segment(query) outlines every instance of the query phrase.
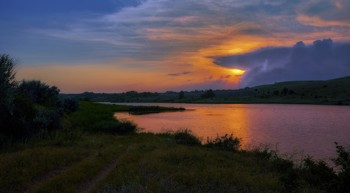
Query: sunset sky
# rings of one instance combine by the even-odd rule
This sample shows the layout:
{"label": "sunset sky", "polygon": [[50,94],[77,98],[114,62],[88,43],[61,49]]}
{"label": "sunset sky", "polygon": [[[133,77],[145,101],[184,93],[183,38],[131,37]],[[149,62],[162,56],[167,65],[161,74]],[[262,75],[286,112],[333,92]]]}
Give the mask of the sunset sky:
{"label": "sunset sky", "polygon": [[308,79],[327,79],[350,75],[350,0],[163,0],[0,0],[0,53],[6,53],[15,58],[17,63],[17,79],[39,79],[51,85],[56,85],[65,93],[77,93],[87,91],[99,92],[152,91],[210,89],[230,89],[289,80]]}

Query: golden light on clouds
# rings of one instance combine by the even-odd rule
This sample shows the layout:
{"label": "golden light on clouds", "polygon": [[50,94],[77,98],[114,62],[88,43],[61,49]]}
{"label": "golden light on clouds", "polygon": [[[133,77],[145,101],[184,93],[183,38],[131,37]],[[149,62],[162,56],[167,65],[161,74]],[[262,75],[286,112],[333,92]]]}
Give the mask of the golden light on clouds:
{"label": "golden light on clouds", "polygon": [[245,74],[246,71],[244,70],[239,69],[235,68],[231,69],[230,70],[230,71],[233,75],[240,76],[244,74]]}
{"label": "golden light on clouds", "polygon": [[[346,0],[331,0],[330,13],[324,11],[320,14],[309,13],[307,7],[317,6],[318,2],[268,1],[246,1],[233,3],[227,0],[188,1],[184,0],[175,1],[165,0],[160,1],[152,0],[111,13],[106,13],[93,19],[82,19],[54,29],[38,29],[30,35],[38,35],[40,41],[43,35],[52,38],[52,43],[47,45],[56,46],[57,39],[62,39],[73,44],[49,48],[45,50],[60,50],[64,60],[53,58],[49,60],[39,61],[39,66],[26,65],[18,72],[18,79],[38,79],[58,86],[65,92],[95,91],[118,92],[131,90],[144,91],[153,91],[207,89],[234,89],[244,85],[253,71],[252,66],[243,62],[239,64],[228,62],[224,65],[220,64],[219,59],[223,57],[238,57],[255,52],[263,48],[282,47],[292,47],[297,41],[302,41],[306,44],[312,44],[315,40],[329,38],[340,40],[349,40],[350,24],[346,17],[348,12]],[[275,10],[284,9],[288,6],[296,10],[285,12]],[[67,51],[68,46],[72,45],[74,52]],[[264,58],[258,63],[264,65],[267,60]],[[40,52],[35,58],[45,54]],[[36,43],[28,47],[37,47]],[[48,56],[55,55],[49,51]]]}

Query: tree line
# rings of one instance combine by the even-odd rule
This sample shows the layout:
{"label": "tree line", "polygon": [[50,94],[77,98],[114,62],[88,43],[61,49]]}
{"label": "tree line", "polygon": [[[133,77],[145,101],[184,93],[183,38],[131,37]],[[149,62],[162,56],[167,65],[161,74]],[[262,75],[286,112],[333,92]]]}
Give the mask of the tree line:
{"label": "tree line", "polygon": [[13,58],[5,54],[0,54],[0,134],[0,138],[8,140],[21,140],[26,139],[34,135],[39,135],[44,136],[52,131],[64,128],[63,127],[63,119],[65,114],[76,111],[79,107],[78,101],[71,99],[61,99],[59,96],[60,89],[55,86],[50,86],[47,84],[38,80],[30,80],[16,81],[15,76],[15,63]]}

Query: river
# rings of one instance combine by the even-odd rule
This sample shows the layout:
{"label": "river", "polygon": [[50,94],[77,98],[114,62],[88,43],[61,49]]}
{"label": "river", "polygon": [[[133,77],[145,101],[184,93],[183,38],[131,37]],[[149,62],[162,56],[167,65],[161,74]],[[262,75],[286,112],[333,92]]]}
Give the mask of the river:
{"label": "river", "polygon": [[306,154],[318,159],[328,160],[336,155],[334,141],[345,146],[350,146],[350,106],[297,105],[273,104],[199,104],[149,103],[117,103],[127,105],[153,105],[173,107],[185,107],[187,110],[183,112],[171,112],[141,115],[131,115],[127,113],[116,113],[115,117],[119,119],[125,119],[130,120],[137,124],[145,132],[163,132],[171,130],[174,131],[181,129],[190,129],[193,133],[204,141],[208,138],[214,138],[226,134],[233,134],[241,139],[242,143],[242,148],[246,149],[258,146],[263,146],[268,144],[272,149],[276,149],[282,154],[301,156]]}

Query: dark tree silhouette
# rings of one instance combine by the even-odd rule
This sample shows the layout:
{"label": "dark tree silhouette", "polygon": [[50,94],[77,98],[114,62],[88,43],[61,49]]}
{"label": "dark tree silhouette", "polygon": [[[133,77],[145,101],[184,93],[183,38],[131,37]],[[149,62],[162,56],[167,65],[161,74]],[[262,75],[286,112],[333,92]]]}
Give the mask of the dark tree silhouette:
{"label": "dark tree silhouette", "polygon": [[5,54],[1,54],[0,57],[0,111],[2,116],[5,112],[13,113],[13,102],[15,98],[15,88],[16,84],[15,77],[15,73],[14,69],[15,65],[14,60],[7,55]]}
{"label": "dark tree silhouette", "polygon": [[42,105],[55,106],[58,100],[58,95],[60,90],[55,86],[50,86],[45,83],[42,82],[37,80],[32,80],[30,81],[22,81],[18,88],[19,92],[30,99],[33,103],[41,104]]}
{"label": "dark tree silhouette", "polygon": [[208,89],[210,90],[206,90],[202,95],[202,98],[214,98],[215,96],[215,94],[213,90],[212,89]]}
{"label": "dark tree silhouette", "polygon": [[59,97],[59,89],[54,86],[50,86],[40,81],[23,81],[19,84],[15,81],[14,60],[7,55],[0,55],[0,148],[2,145],[4,140],[21,139],[30,137],[37,133],[45,135],[50,131],[62,128],[64,113],[69,113],[77,110],[79,106],[78,101],[69,99],[61,100]]}
{"label": "dark tree silhouette", "polygon": [[180,91],[179,94],[178,98],[181,99],[185,98],[185,94],[184,91]]}

